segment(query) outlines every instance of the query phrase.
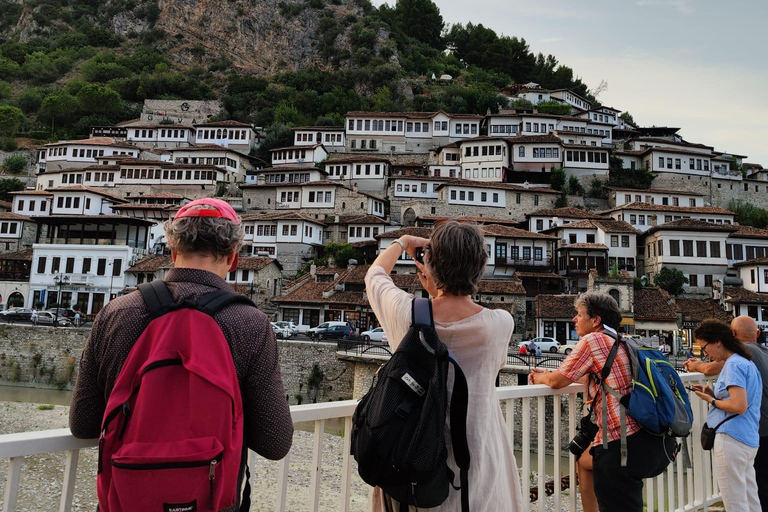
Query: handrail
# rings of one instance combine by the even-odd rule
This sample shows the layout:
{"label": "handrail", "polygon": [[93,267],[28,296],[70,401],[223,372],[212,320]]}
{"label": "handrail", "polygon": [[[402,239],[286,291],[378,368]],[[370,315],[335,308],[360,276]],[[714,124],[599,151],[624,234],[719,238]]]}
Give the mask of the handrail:
{"label": "handrail", "polygon": [[[576,395],[585,391],[585,385],[575,383],[560,389],[553,389],[544,385],[513,386],[497,388],[497,396],[505,411],[506,430],[512,442],[522,450],[520,469],[525,512],[532,509],[541,510],[545,493],[554,494],[556,510],[569,502],[571,511],[577,508],[577,495],[574,457],[570,454],[567,461],[554,456],[554,482],[546,480],[553,476],[541,471],[534,476],[532,462],[537,462],[539,468],[544,468],[547,452],[562,453],[564,434],[573,437],[576,425],[581,414]],[[711,466],[711,452],[702,451],[697,441],[706,413],[705,403],[697,399],[693,404],[695,421],[692,435],[687,439],[694,468],[685,469],[681,455],[660,477],[646,480],[645,501],[649,511],[658,510],[692,511],[701,509],[719,500],[719,493]],[[97,439],[75,439],[67,428],[61,429],[0,435],[0,458],[9,459],[3,511],[15,511],[21,475],[21,462],[25,456],[57,452],[68,452],[59,510],[71,511],[79,450],[96,446]],[[326,420],[344,419],[344,433],[350,433],[352,416],[358,402],[354,400],[290,406],[293,423],[315,422],[312,460],[309,511],[317,511],[323,460],[323,436]],[[349,511],[354,459],[350,455],[350,436],[344,435],[339,510]],[[287,491],[288,473],[293,471],[291,461],[297,456],[292,452],[279,463],[275,500],[275,511],[291,510],[288,504],[293,497]],[[700,373],[681,374],[681,379],[687,383],[704,381],[706,377]],[[561,491],[560,478],[563,474],[561,468],[565,469],[570,492],[566,494]],[[531,456],[535,448],[538,459],[532,461]],[[254,456],[252,452],[249,459],[253,464]]]}

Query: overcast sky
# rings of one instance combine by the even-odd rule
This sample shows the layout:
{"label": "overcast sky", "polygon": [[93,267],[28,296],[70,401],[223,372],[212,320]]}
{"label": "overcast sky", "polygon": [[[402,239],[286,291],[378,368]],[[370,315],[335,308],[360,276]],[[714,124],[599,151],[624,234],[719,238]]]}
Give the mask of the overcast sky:
{"label": "overcast sky", "polygon": [[575,0],[435,0],[446,23],[482,24],[502,35],[524,37],[533,53],[553,54],[561,64],[568,66],[593,90],[604,79],[609,86],[598,98],[603,104],[629,112],[640,125],[672,126],[681,128],[680,133],[686,140],[709,145],[720,151],[748,155],[746,161],[768,166],[768,38],[765,31],[768,20],[768,3],[764,0]]}

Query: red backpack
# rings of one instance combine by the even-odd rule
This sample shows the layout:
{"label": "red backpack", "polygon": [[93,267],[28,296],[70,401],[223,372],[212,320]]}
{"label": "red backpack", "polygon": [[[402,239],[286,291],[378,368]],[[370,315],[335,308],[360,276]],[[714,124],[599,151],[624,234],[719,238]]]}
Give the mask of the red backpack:
{"label": "red backpack", "polygon": [[[235,505],[238,497],[238,475],[243,457],[244,422],[241,394],[230,347],[214,317],[215,313],[233,302],[253,303],[245,297],[226,290],[218,290],[205,295],[196,302],[175,303],[165,283],[160,280],[140,285],[139,289],[150,313],[150,323],[130,351],[108,400],[99,443],[98,472],[98,494],[100,510],[104,512],[154,511],[163,512],[215,512]],[[247,482],[241,510],[250,508],[250,488]]]}

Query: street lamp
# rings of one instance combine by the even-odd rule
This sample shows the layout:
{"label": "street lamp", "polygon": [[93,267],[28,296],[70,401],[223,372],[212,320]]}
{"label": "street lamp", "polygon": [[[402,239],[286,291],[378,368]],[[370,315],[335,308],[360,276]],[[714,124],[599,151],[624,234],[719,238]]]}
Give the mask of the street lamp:
{"label": "street lamp", "polygon": [[61,274],[57,274],[53,279],[54,283],[58,286],[58,291],[57,300],[58,306],[56,307],[54,323],[54,327],[58,327],[58,313],[59,309],[62,305],[62,288],[64,284],[69,284],[70,280],[69,276]]}

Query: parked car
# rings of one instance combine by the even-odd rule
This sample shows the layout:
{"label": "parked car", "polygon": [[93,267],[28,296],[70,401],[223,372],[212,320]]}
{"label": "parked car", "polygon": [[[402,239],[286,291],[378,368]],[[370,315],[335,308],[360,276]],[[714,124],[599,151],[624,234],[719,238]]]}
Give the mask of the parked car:
{"label": "parked car", "polygon": [[287,339],[293,337],[293,332],[289,329],[284,328],[279,325],[275,322],[270,322],[277,339]]}
{"label": "parked car", "polygon": [[361,333],[361,335],[364,341],[368,342],[370,341],[381,342],[384,336],[383,328],[379,327],[372,330]]}
{"label": "parked car", "polygon": [[55,315],[58,310],[58,316],[71,319],[74,319],[76,312],[71,308],[50,308],[45,310]]}
{"label": "parked car", "polygon": [[554,353],[558,352],[560,344],[556,339],[549,337],[536,337],[531,340],[523,342],[524,344],[528,345],[532,342],[544,352],[549,352]]}
{"label": "parked car", "polygon": [[315,339],[317,331],[322,329],[326,329],[332,326],[345,326],[350,327],[347,322],[335,321],[328,321],[308,330],[307,334],[310,338]]}
{"label": "parked car", "polygon": [[318,329],[315,333],[315,338],[319,340],[330,339],[340,339],[345,337],[354,335],[354,329],[346,323],[343,325],[335,325],[322,329]]}
{"label": "parked car", "polygon": [[4,322],[30,321],[32,313],[32,309],[28,308],[14,307],[0,312],[0,317]]}
{"label": "parked car", "polygon": [[299,331],[298,327],[294,322],[284,321],[283,321],[272,322],[275,324],[285,329],[286,329],[290,330],[293,335],[295,335],[299,333]]}
{"label": "parked car", "polygon": [[558,352],[568,355],[570,354],[576,344],[580,340],[568,340],[567,339],[566,344],[560,345],[559,349],[558,347]]}
{"label": "parked car", "polygon": [[54,321],[56,321],[56,325],[63,327],[67,327],[72,326],[72,322],[70,319],[59,316],[56,320],[55,314],[49,311],[40,311],[38,314],[37,324],[42,325],[54,325]]}

